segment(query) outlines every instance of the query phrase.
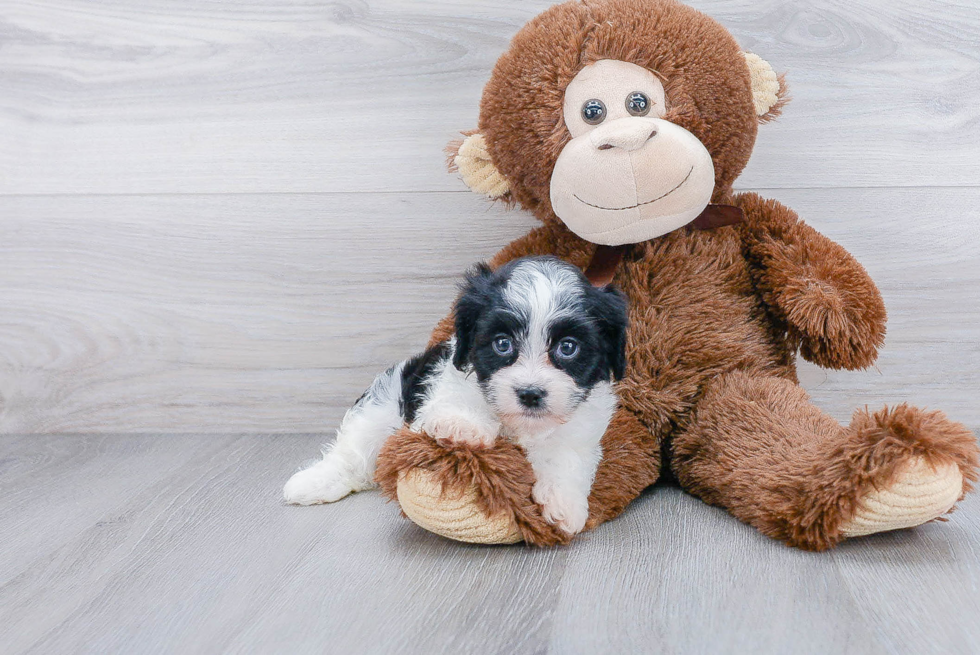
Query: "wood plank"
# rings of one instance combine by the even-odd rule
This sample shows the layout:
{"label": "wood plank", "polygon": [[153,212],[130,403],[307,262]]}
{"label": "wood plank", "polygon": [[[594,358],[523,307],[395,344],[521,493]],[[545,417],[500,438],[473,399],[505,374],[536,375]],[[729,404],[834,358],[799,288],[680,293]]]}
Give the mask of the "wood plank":
{"label": "wood plank", "polygon": [[[5,652],[238,652],[468,652],[488,646],[487,652],[535,652],[547,634],[542,618],[560,578],[564,551],[467,547],[438,538],[413,526],[372,491],[335,505],[305,508],[283,506],[279,494],[282,482],[298,460],[312,452],[312,438],[229,437],[219,452],[197,457],[167,475],[167,483],[109,499],[97,495],[1,498],[0,512],[65,518],[78,512],[104,517],[76,535],[72,530],[48,538],[54,554],[34,558],[12,581],[0,584],[0,634]],[[67,437],[59,440],[98,448],[101,462],[115,471],[134,469],[156,457],[160,442],[189,454],[211,440],[206,437],[148,435],[140,437]],[[11,548],[27,544],[22,533],[13,533]],[[85,475],[68,463],[61,469],[67,474]],[[121,475],[109,474],[101,483],[115,485]],[[29,453],[33,445],[25,444],[13,454]]]}
{"label": "wood plank", "polygon": [[[421,349],[432,326],[448,309],[460,273],[534,225],[525,214],[486,207],[469,193],[240,196],[0,197],[0,304],[5,310],[0,326],[0,432],[319,432],[330,428],[379,370]],[[973,401],[980,384],[980,255],[974,246],[980,236],[980,190],[973,189],[783,190],[777,196],[858,256],[882,288],[890,313],[888,341],[876,369],[855,373],[805,369],[804,381],[819,404],[844,421],[856,406],[906,400],[943,409],[975,429],[980,427],[980,407]]]}
{"label": "wood plank", "polygon": [[453,543],[414,527],[375,492],[364,492],[330,506],[286,507],[278,497],[282,482],[315,447],[317,435],[148,435],[2,436],[5,457],[30,474],[15,484],[23,493],[0,492],[0,525],[43,521],[43,548],[28,529],[4,530],[0,560],[0,639],[5,653],[94,652],[405,653],[678,652],[865,653],[976,652],[980,646],[974,620],[979,600],[980,500],[971,495],[947,523],[851,541],[832,553],[804,553],[775,544],[720,510],[709,507],[669,486],[649,490],[620,517],[564,548],[484,547]]}
{"label": "wood plank", "polygon": [[[311,2],[198,3],[193,1],[7,0],[0,7],[5,42],[0,54],[0,194],[309,192],[463,190],[460,182],[444,172],[442,147],[460,131],[475,127],[481,88],[513,33],[552,0]],[[754,187],[948,186],[977,184],[980,132],[972,128],[980,114],[980,14],[972,0],[906,0],[857,3],[841,0],[789,5],[781,0],[698,0],[692,3],[724,23],[742,44],[787,73],[794,99],[781,121],[765,127],[742,184]]]}
{"label": "wood plank", "polygon": [[[980,622],[966,618],[980,616],[980,503],[975,493],[964,501],[946,524],[936,523],[916,529],[871,536],[863,540],[845,543],[832,554],[850,591],[855,606],[882,645],[891,653],[980,653]],[[915,615],[909,616],[910,606]]]}
{"label": "wood plank", "polygon": [[980,606],[980,569],[977,540],[980,535],[980,500],[974,495],[963,502],[950,521],[849,541],[830,553],[805,553],[774,542],[717,508],[711,508],[673,487],[654,487],[631,506],[623,517],[581,538],[569,554],[553,622],[550,645],[555,652],[797,653],[975,653],[980,647],[976,617]]}
{"label": "wood plank", "polygon": [[[117,469],[112,454],[119,441],[118,436],[96,435],[85,441],[34,435],[30,442],[3,437],[4,461],[11,461],[21,470],[19,475],[8,467],[0,484],[0,492],[6,501],[0,506],[0,521],[6,535],[18,538],[0,540],[0,585],[18,584],[12,580],[33,560],[52,558],[59,541],[83,532],[95,524],[110,531],[115,520],[111,515],[114,506],[123,506],[134,495],[159,493],[163,479],[172,484],[174,475],[192,459],[212,457],[228,443],[228,438],[216,437],[198,442],[163,437],[154,442],[142,442],[140,450],[126,459],[125,466]],[[23,508],[35,508],[42,505],[51,505],[63,510],[58,512],[25,512]]]}
{"label": "wood plank", "polygon": [[[878,636],[867,623],[830,553],[808,553],[783,546],[738,521],[720,509],[711,507],[673,487],[654,487],[637,500],[620,519],[581,538],[581,542],[570,554],[562,581],[551,638],[554,652],[637,652],[639,643],[643,652],[712,653],[885,653]],[[910,576],[926,577],[913,569]]]}

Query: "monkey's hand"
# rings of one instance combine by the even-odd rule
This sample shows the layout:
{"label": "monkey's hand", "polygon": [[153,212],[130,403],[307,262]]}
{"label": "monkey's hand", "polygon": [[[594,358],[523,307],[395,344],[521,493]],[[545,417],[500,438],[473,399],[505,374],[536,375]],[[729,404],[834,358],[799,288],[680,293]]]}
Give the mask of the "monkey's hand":
{"label": "monkey's hand", "polygon": [[865,368],[873,363],[884,341],[886,313],[881,294],[863,267],[842,247],[800,221],[794,212],[774,201],[763,199],[755,194],[740,194],[734,202],[745,211],[746,221],[742,228],[757,286],[771,312],[786,323],[789,334],[799,342],[801,355],[807,360],[824,367],[850,370]]}

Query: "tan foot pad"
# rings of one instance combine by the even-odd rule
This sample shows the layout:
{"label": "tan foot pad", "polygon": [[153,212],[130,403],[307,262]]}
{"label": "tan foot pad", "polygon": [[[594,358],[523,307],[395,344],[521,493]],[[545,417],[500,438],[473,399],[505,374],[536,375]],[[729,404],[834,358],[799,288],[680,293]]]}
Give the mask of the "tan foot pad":
{"label": "tan foot pad", "polygon": [[962,494],[963,478],[959,469],[954,463],[934,469],[924,458],[917,458],[909,463],[904,473],[900,473],[892,484],[886,489],[873,489],[859,501],[859,506],[853,518],[842,528],[841,533],[846,537],[854,537],[898,529],[913,527],[937,518],[950,510]]}
{"label": "tan foot pad", "polygon": [[425,470],[415,469],[399,476],[397,485],[397,497],[403,511],[415,523],[426,530],[457,541],[485,544],[513,544],[523,540],[514,518],[504,515],[487,517],[476,502],[476,489],[470,489],[463,493],[455,493],[448,490],[442,495],[439,483],[433,480]]}

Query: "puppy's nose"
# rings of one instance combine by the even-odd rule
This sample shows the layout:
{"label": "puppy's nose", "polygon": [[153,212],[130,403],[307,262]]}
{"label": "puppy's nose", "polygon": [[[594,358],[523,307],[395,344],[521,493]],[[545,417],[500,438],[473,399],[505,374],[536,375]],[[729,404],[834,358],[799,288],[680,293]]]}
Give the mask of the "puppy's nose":
{"label": "puppy's nose", "polygon": [[649,140],[657,136],[657,127],[655,121],[645,118],[631,117],[613,120],[594,129],[590,134],[593,145],[600,150],[607,150],[613,148],[618,148],[628,151],[638,150]]}
{"label": "puppy's nose", "polygon": [[516,390],[516,393],[522,405],[528,408],[538,408],[542,406],[543,400],[548,393],[540,387],[524,387]]}

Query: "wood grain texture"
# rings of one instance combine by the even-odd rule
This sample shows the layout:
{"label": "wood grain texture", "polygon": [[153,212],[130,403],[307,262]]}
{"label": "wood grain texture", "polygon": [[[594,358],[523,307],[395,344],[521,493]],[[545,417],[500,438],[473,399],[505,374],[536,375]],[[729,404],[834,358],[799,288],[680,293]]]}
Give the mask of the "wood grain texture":
{"label": "wood grain texture", "polygon": [[[187,193],[463,190],[443,169],[442,147],[460,131],[475,127],[480,93],[495,60],[522,24],[549,4],[551,0],[465,1],[346,0],[339,2],[196,2],[192,0],[7,0],[0,5],[0,194]],[[781,121],[765,128],[742,184],[754,187],[954,186],[978,184],[980,139],[980,9],[973,0],[824,0],[804,3],[781,0],[697,0],[691,3],[723,22],[745,48],[760,54],[788,76],[794,98]]]}
{"label": "wood grain texture", "polygon": [[[0,329],[0,431],[9,432],[311,432],[328,430],[380,370],[422,348],[433,324],[448,310],[460,273],[533,225],[525,214],[489,208],[471,194],[367,194],[117,197],[113,196],[0,198],[0,303],[5,309]],[[980,388],[980,254],[974,246],[980,235],[980,189],[817,190],[780,191],[776,196],[859,257],[882,288],[890,314],[888,341],[876,368],[858,374],[805,368],[804,383],[823,407],[845,421],[855,407],[907,400],[948,411],[955,418],[980,428],[980,411],[973,393]]]}
{"label": "wood grain texture", "polygon": [[[434,322],[448,311],[461,272],[529,228],[531,219],[517,212],[491,216],[474,195],[431,194],[133,197],[92,196],[80,198],[0,198],[0,259],[1,342],[6,346],[0,353],[0,430],[8,432],[109,431],[319,431],[335,420],[379,370],[421,349]],[[475,225],[460,218],[485,216]]]}
{"label": "wood grain texture", "polygon": [[980,503],[973,496],[944,524],[856,540],[830,553],[804,553],[776,544],[724,513],[667,486],[648,491],[621,516],[565,548],[483,547],[453,543],[416,528],[375,492],[364,492],[330,506],[284,507],[279,498],[280,483],[316,445],[318,436],[99,435],[79,436],[4,437],[3,471],[18,471],[16,478],[0,477],[0,643],[5,653],[510,653],[976,653],[980,646],[975,617],[980,609]]}

